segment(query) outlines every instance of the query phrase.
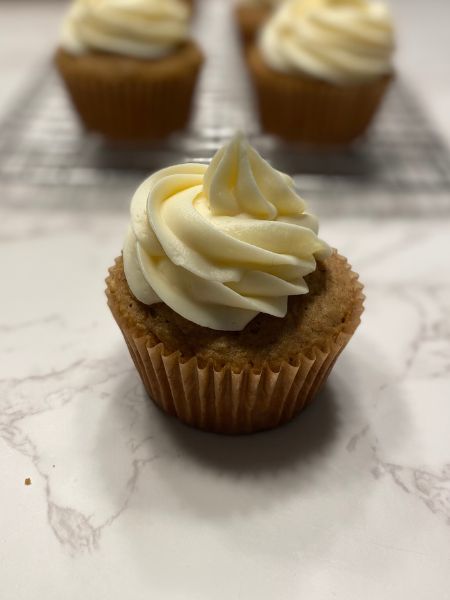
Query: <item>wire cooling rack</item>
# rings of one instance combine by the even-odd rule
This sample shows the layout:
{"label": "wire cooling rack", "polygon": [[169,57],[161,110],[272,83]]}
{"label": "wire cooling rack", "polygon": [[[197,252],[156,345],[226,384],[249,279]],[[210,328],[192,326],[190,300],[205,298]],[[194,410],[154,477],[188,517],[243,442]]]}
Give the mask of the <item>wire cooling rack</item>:
{"label": "wire cooling rack", "polygon": [[46,190],[45,198],[50,198],[49,190],[65,190],[64,196],[79,201],[114,206],[113,198],[119,198],[153,170],[169,164],[187,161],[208,161],[219,146],[237,130],[243,130],[259,150],[278,168],[295,175],[302,192],[333,212],[353,210],[356,202],[361,213],[410,213],[428,211],[433,201],[433,211],[450,212],[450,155],[407,86],[400,79],[392,86],[374,126],[366,138],[350,148],[316,151],[299,146],[284,144],[260,131],[254,107],[252,93],[228,3],[221,0],[199,0],[193,29],[208,58],[200,79],[191,122],[186,131],[172,136],[163,143],[136,145],[112,143],[83,131],[53,68],[46,64],[3,123],[0,138],[0,179],[2,183],[17,182]]}

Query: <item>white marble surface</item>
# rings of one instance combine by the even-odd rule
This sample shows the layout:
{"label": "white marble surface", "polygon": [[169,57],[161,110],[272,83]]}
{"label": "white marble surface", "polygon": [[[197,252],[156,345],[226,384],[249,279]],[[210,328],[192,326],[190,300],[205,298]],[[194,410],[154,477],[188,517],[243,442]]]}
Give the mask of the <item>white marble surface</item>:
{"label": "white marble surface", "polygon": [[[450,324],[449,221],[444,219],[423,220],[325,220],[321,235],[350,258],[366,286],[367,302],[362,326],[341,358],[318,402],[290,425],[270,433],[235,439],[207,435],[188,429],[161,415],[147,400],[120,335],[105,305],[103,277],[119,250],[126,223],[126,199],[122,211],[61,209],[44,210],[22,194],[20,203],[4,201],[0,208],[0,266],[3,284],[0,317],[0,599],[5,600],[107,600],[156,598],[160,600],[296,600],[303,597],[313,600],[445,599],[450,596]],[[51,24],[59,8],[45,7]],[[33,31],[22,6],[26,31]],[[8,18],[14,23],[12,2]]]}
{"label": "white marble surface", "polygon": [[56,598],[161,598],[167,599],[292,598],[445,598],[450,582],[450,454],[448,428],[450,423],[449,228],[447,223],[325,222],[322,234],[350,257],[367,287],[367,309],[362,326],[337,365],[320,400],[292,424],[272,433],[237,439],[211,436],[190,430],[165,417],[148,403],[119,333],[105,306],[102,279],[120,244],[125,218],[123,214],[50,212],[31,211],[6,211],[0,227],[1,270],[9,292],[2,297],[0,385],[0,470],[3,490],[0,517],[0,580],[7,599]]}

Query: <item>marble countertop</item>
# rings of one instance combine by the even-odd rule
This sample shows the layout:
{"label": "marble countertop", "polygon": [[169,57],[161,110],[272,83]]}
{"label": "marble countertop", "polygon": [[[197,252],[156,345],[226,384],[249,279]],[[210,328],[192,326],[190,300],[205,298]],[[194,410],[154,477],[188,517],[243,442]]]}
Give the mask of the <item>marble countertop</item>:
{"label": "marble countertop", "polygon": [[[64,203],[45,210],[22,193],[21,203],[2,202],[0,225],[0,263],[4,283],[0,317],[0,471],[2,486],[0,518],[0,597],[5,600],[77,600],[156,599],[160,600],[309,599],[313,600],[446,599],[450,588],[450,323],[449,219],[433,218],[432,197],[428,219],[323,219],[322,236],[349,258],[365,285],[367,300],[362,325],[338,362],[319,400],[290,425],[269,433],[237,438],[220,437],[193,431],[162,415],[146,398],[120,334],[105,305],[103,280],[120,248],[127,217],[126,201],[122,210],[79,210]],[[29,46],[15,58],[30,70],[46,28],[55,27],[62,7],[50,3],[26,12],[28,4],[9,3],[5,12],[7,25],[20,16],[25,32],[33,32],[33,13],[43,22]],[[430,86],[436,78],[436,95],[430,94],[429,110],[444,132],[450,129],[439,91],[448,98],[450,89],[436,63],[427,75]],[[20,82],[2,56],[0,69],[11,75],[0,96],[0,109],[8,104]],[[411,52],[401,59],[417,85],[422,73],[414,72]],[[418,28],[404,1],[395,5]]]}

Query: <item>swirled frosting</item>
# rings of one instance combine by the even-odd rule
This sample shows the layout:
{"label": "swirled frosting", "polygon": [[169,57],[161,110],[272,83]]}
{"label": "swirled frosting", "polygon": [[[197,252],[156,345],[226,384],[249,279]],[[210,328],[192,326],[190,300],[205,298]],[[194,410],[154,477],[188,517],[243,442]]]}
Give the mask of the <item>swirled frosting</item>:
{"label": "swirled frosting", "polygon": [[187,39],[189,24],[189,9],[183,0],[75,0],[64,22],[61,35],[61,45],[67,52],[78,55],[90,51],[100,51],[140,58],[155,58],[166,55]]}
{"label": "swirled frosting", "polygon": [[183,317],[199,325],[218,330],[234,331],[243,329],[248,322],[260,312],[280,317],[286,316],[288,296],[308,293],[308,288],[303,278],[316,269],[316,259],[329,255],[329,247],[317,237],[318,226],[317,219],[306,211],[305,203],[296,193],[293,182],[288,176],[271,168],[242,136],[238,136],[217,152],[210,165],[188,164],[173,166],[157,172],[141,184],[131,201],[131,223],[124,243],[123,254],[125,274],[131,291],[138,300],[148,305],[162,301]]}
{"label": "swirled frosting", "polygon": [[388,73],[392,70],[392,56],[394,48],[394,34],[391,16],[387,7],[382,2],[363,0],[288,0],[276,13],[264,27],[259,40],[259,46],[266,64],[275,70],[283,72],[299,72],[336,84],[356,83],[375,78]]}

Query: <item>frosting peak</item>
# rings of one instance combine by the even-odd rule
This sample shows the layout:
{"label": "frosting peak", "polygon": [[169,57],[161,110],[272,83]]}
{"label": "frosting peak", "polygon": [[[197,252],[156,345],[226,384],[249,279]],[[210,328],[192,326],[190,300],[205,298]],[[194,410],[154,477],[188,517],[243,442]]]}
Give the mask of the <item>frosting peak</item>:
{"label": "frosting peak", "polygon": [[74,0],[63,25],[61,36],[61,45],[70,54],[82,54],[89,51],[100,51],[141,58],[156,58],[169,53],[187,38],[189,23],[189,9],[183,0]]}
{"label": "frosting peak", "polygon": [[285,72],[300,72],[333,83],[341,84],[365,81],[389,73],[392,69],[391,61],[394,48],[394,33],[391,15],[386,5],[380,1],[360,0],[290,0],[283,4],[266,25],[262,32],[259,43],[261,51],[267,64],[275,70]]}
{"label": "frosting peak", "polygon": [[221,330],[240,330],[261,311],[281,318],[287,313],[287,296],[308,293],[304,277],[316,269],[316,256],[327,256],[329,247],[317,237],[317,219],[305,211],[305,202],[296,194],[292,179],[270,167],[242,136],[238,135],[217,153],[209,166],[196,164],[180,165],[161,170],[142,183],[131,202],[131,224],[124,244],[124,269],[130,289],[139,300],[147,304],[163,301],[184,318],[203,326]]}
{"label": "frosting peak", "polygon": [[217,152],[205,174],[203,186],[204,193],[208,201],[212,215],[225,215],[232,216],[242,214],[250,215],[260,219],[274,219],[282,213],[303,211],[305,207],[304,203],[294,191],[292,180],[285,175],[273,169],[249,144],[241,134],[237,134],[233,140]]}

